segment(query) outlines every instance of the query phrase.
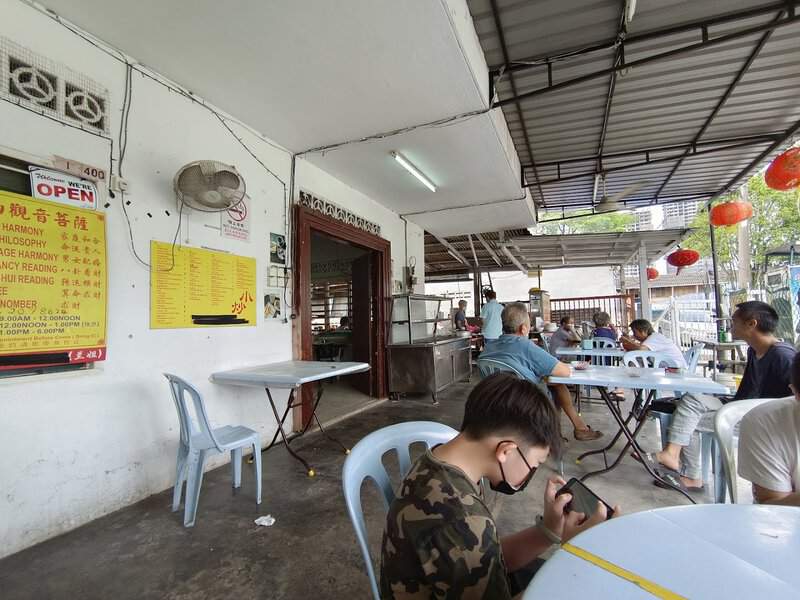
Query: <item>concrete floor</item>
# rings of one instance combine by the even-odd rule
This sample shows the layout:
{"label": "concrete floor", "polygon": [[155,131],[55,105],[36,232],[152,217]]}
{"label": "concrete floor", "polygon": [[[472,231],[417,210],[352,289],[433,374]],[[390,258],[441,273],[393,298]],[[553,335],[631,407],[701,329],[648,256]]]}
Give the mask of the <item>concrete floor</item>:
{"label": "concrete floor", "polygon": [[[58,537],[0,561],[0,594],[4,600],[31,599],[228,599],[232,598],[311,599],[369,598],[369,588],[362,561],[342,499],[340,477],[344,455],[317,433],[296,444],[319,472],[313,480],[279,445],[263,455],[263,504],[256,508],[251,468],[244,467],[242,492],[232,495],[228,466],[208,473],[204,479],[196,525],[190,529],[182,528],[182,513],[170,513],[170,489]],[[428,397],[379,404],[330,428],[349,447],[374,429],[405,420],[436,420],[458,427],[470,385],[461,383],[441,394],[439,407],[431,405]],[[614,473],[590,479],[588,484],[610,504],[620,503],[626,513],[688,502],[679,494],[654,487],[645,471],[631,459],[626,459]],[[532,524],[541,510],[543,485],[549,470],[541,468],[526,491],[513,497],[489,495],[502,535]],[[373,548],[378,548],[383,524],[383,512],[376,490],[364,488],[364,512]],[[600,467],[603,459],[591,458],[576,466],[574,456],[601,443],[569,442],[565,463],[567,477]],[[584,405],[583,415],[591,425],[608,433],[615,431],[604,405]],[[656,427],[650,423],[644,433],[645,447],[656,449]],[[271,527],[255,527],[254,518],[269,513],[278,521]]]}

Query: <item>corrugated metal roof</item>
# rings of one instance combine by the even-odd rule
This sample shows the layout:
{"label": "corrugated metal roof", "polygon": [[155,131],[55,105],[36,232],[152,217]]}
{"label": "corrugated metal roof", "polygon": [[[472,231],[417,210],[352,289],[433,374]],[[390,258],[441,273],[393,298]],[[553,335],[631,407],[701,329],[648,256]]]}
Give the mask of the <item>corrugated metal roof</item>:
{"label": "corrugated metal roof", "polygon": [[[565,210],[598,205],[602,184],[595,197],[595,175],[605,173],[605,192],[610,196],[628,191],[624,204],[634,206],[698,199],[708,200],[736,185],[791,142],[800,125],[800,105],[795,101],[800,84],[800,17],[786,10],[799,2],[676,0],[637,0],[634,18],[620,37],[624,0],[547,0],[532,2],[517,0],[467,0],[490,68],[496,69],[494,83],[533,196],[540,210]],[[620,67],[672,50],[670,57],[619,70],[614,78],[609,71],[617,60]],[[716,43],[717,38],[747,30],[751,33]],[[680,50],[705,40],[711,43],[686,51]],[[573,84],[567,83],[580,76],[587,79]]]}
{"label": "corrugated metal roof", "polygon": [[477,264],[481,271],[504,271],[518,269],[526,270],[623,265],[636,260],[639,247],[644,242],[649,263],[656,261],[682,241],[693,230],[689,229],[668,229],[670,230],[564,235],[530,235],[527,230],[505,231],[502,236],[498,233],[455,237],[444,240],[427,233],[425,239],[425,269],[426,277],[461,274],[475,269]]}

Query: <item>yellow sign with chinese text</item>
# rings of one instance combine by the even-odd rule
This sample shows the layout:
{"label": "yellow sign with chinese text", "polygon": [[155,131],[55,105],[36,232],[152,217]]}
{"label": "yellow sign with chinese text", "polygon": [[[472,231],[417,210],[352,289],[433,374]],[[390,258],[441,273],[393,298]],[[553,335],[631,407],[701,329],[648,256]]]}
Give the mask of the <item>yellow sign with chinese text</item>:
{"label": "yellow sign with chinese text", "polygon": [[8,192],[0,191],[0,369],[20,368],[35,365],[92,362],[105,359],[107,289],[105,215],[97,211],[75,208]]}
{"label": "yellow sign with chinese text", "polygon": [[231,326],[256,326],[256,259],[197,248],[173,246],[169,243],[151,241],[151,286],[150,325],[152,329]]}

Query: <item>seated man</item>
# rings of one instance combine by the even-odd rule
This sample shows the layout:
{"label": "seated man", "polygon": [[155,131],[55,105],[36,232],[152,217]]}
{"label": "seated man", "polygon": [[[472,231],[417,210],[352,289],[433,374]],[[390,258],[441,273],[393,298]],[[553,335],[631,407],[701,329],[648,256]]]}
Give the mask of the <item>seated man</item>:
{"label": "seated man", "polygon": [[467,320],[466,313],[467,301],[461,299],[458,303],[458,309],[454,316],[454,323],[456,330],[467,330]]}
{"label": "seated man", "polygon": [[752,483],[754,501],[761,504],[772,504],[800,506],[800,353],[796,353],[792,362],[791,373],[791,387],[795,397],[766,403],[748,412],[741,423],[738,450],[738,474]]}
{"label": "seated man", "polygon": [[560,327],[553,334],[550,338],[549,343],[550,352],[553,356],[557,356],[557,350],[560,348],[566,348],[573,347],[580,343],[582,339],[581,335],[575,330],[572,317],[568,316],[563,316],[560,321]]}
{"label": "seated man", "polygon": [[[513,367],[525,377],[536,384],[549,375],[567,377],[571,375],[570,367],[556,359],[528,339],[530,328],[530,318],[526,306],[521,303],[510,303],[503,310],[501,316],[503,334],[479,356],[483,358],[499,360]],[[574,427],[574,438],[579,441],[591,441],[602,437],[602,432],[592,430],[582,419],[573,406],[569,392],[564,384],[554,384],[549,386],[558,405],[564,410]]]}
{"label": "seated man", "polygon": [[[749,346],[744,374],[733,400],[764,398],[781,398],[793,394],[789,388],[791,367],[796,351],[790,344],[780,341],[773,335],[778,323],[778,315],[770,305],[759,301],[748,301],[738,305],[732,317],[732,333],[735,338],[746,341]],[[667,446],[653,458],[648,455],[647,459],[656,461],[673,472],[661,473],[674,484],[679,483],[674,472],[680,472],[680,483],[689,489],[698,489],[702,487],[701,471],[700,440],[696,430],[702,419],[704,427],[711,428],[715,411],[722,406],[722,401],[714,396],[686,394],[677,402],[669,430]]]}
{"label": "seated man", "polygon": [[551,450],[557,451],[560,440],[553,406],[537,386],[510,373],[499,372],[481,381],[472,391],[466,403],[461,431],[452,441],[429,450],[418,459],[402,483],[398,495],[389,508],[382,544],[380,588],[383,599],[429,599],[433,598],[506,600],[523,590],[531,579],[537,557],[553,546],[606,519],[606,508],[600,503],[592,516],[564,511],[571,495],[555,496],[564,481],[558,477],[551,478],[546,484],[543,514],[534,526],[500,538],[492,513],[481,496],[478,481],[487,478],[492,489],[505,495],[523,491]]}
{"label": "seated man", "polygon": [[683,355],[679,347],[669,338],[658,332],[655,332],[650,322],[645,319],[636,319],[629,325],[634,337],[621,336],[620,341],[623,347],[627,351],[634,351],[638,350],[659,352],[674,360],[679,368],[687,368],[687,364]]}

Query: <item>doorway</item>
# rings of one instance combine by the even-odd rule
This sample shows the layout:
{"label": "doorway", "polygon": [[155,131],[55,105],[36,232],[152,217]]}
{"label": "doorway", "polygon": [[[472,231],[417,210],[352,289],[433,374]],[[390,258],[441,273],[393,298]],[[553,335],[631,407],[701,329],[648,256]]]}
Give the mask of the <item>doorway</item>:
{"label": "doorway", "polygon": [[[323,401],[317,411],[321,421],[326,423],[358,410],[374,400],[386,397],[385,320],[386,297],[389,289],[390,243],[386,240],[303,207],[296,207],[296,262],[297,272],[295,293],[297,318],[295,324],[296,355],[302,360],[345,361],[368,362],[371,367],[370,371],[327,383]],[[296,428],[309,417],[313,392],[311,384],[303,387],[302,409],[293,416]]]}

